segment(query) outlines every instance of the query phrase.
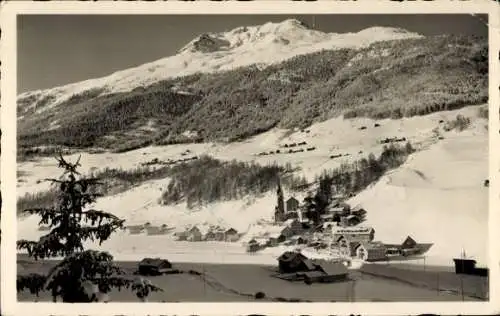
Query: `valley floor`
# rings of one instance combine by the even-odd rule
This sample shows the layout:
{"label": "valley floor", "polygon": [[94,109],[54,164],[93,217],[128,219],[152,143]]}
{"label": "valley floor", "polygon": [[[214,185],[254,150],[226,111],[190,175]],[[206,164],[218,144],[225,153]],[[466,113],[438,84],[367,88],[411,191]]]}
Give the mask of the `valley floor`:
{"label": "valley floor", "polygon": [[[417,301],[479,301],[487,298],[487,278],[466,276],[462,280],[464,296],[461,295],[460,277],[450,272],[435,270],[429,266],[425,272],[392,267],[382,267],[383,271],[379,268],[355,270],[350,271],[349,281],[339,283],[307,285],[301,282],[290,282],[270,276],[275,273],[276,265],[217,264],[173,263],[174,268],[184,271],[194,270],[205,274],[205,279],[200,276],[187,273],[152,277],[148,277],[154,284],[164,289],[164,292],[153,293],[150,297],[149,302],[214,302],[260,301],[254,298],[255,293],[262,291],[268,297],[261,302],[281,299],[320,302],[338,302]],[[21,274],[36,272],[46,272],[55,261],[43,261],[35,262],[18,257],[18,268]],[[123,290],[110,293],[111,301],[128,302],[138,302],[131,292]],[[51,301],[50,294],[43,292],[38,298],[27,293],[18,293],[18,301]],[[137,266],[137,262],[120,262],[118,263],[131,277]],[[393,273],[393,269],[400,270],[399,277],[392,279],[386,276]]]}

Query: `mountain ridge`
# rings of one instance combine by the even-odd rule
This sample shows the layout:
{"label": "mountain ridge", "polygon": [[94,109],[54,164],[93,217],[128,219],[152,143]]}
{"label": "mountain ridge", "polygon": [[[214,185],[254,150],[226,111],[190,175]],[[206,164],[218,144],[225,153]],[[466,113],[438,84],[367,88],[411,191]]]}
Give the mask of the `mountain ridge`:
{"label": "mountain ridge", "polygon": [[420,38],[421,35],[400,29],[385,27],[372,27],[356,33],[328,33],[308,28],[298,20],[289,19],[279,23],[273,23],[269,22],[259,26],[251,26],[239,27],[227,32],[211,33],[206,33],[197,37],[180,49],[178,54],[170,56],[134,67],[118,71],[106,76],[60,86],[48,89],[25,92],[19,95],[18,99],[24,100],[31,99],[43,99],[47,101],[44,107],[38,107],[40,111],[65,101],[77,94],[96,89],[100,89],[100,95],[121,92],[126,92],[142,86],[146,86],[162,80],[193,74],[200,72],[204,73],[235,69],[239,67],[255,64],[268,65],[286,60],[297,55],[310,53],[325,49],[360,48],[378,41],[394,40],[410,38]]}
{"label": "mountain ridge", "polygon": [[244,139],[275,127],[290,128],[304,128],[312,123],[341,115],[348,117],[397,118],[459,108],[463,106],[486,103],[488,98],[488,44],[486,39],[467,36],[438,36],[396,41],[377,42],[364,49],[326,50],[299,56],[262,68],[255,65],[216,73],[199,73],[188,76],[167,79],[145,87],[138,87],[129,92],[102,95],[99,89],[75,95],[58,106],[39,112],[32,108],[33,100],[18,100],[18,142],[22,150],[37,146],[100,147],[119,151],[154,144],[223,140],[232,141]]}

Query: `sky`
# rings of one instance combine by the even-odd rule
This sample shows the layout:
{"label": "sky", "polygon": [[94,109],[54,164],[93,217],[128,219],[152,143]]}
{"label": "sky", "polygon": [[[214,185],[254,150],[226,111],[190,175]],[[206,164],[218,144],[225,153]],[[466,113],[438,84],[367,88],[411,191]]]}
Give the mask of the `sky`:
{"label": "sky", "polygon": [[[239,26],[259,25],[268,22],[279,22],[289,18],[297,18],[311,25],[312,17],[299,15],[71,15],[24,15],[18,17],[17,27],[18,33],[18,93],[40,89],[44,89],[84,80],[106,76],[116,71],[133,67],[175,54],[179,49],[201,33],[229,31]],[[398,27],[425,35],[454,34],[471,34],[487,36],[486,16],[476,17],[469,15],[330,15],[315,15],[316,29],[326,32],[342,33],[359,31],[368,27],[377,26]]]}

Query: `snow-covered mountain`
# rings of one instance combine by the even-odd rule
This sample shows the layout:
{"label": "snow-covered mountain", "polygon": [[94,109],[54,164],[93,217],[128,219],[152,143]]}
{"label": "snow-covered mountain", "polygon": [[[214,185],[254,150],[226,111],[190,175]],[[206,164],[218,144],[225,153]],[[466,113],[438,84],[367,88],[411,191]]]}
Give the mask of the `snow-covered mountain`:
{"label": "snow-covered mountain", "polygon": [[[29,100],[28,108],[38,105],[37,111],[43,111],[69,99],[74,96],[85,92],[103,94],[129,91],[137,87],[146,86],[167,78],[183,76],[201,72],[206,73],[228,70],[244,66],[256,64],[262,67],[291,58],[298,55],[306,54],[322,50],[332,50],[346,48],[356,49],[365,47],[375,42],[413,38],[419,38],[423,36],[402,29],[386,27],[371,27],[355,33],[327,33],[308,28],[304,23],[294,19],[289,19],[279,23],[267,23],[259,26],[239,27],[227,32],[202,34],[179,50],[178,54],[136,67],[116,72],[106,77],[88,80],[49,89],[27,92],[19,95],[19,100]],[[43,107],[39,107],[39,100],[45,100]]]}

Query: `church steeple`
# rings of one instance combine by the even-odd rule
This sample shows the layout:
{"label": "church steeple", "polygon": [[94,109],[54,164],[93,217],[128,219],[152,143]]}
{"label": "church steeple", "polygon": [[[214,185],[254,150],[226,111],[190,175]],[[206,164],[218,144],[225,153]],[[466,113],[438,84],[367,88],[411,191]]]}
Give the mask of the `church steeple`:
{"label": "church steeple", "polygon": [[275,211],[275,222],[279,222],[283,221],[285,216],[284,201],[283,191],[281,185],[280,178],[278,178],[277,183],[277,205]]}

